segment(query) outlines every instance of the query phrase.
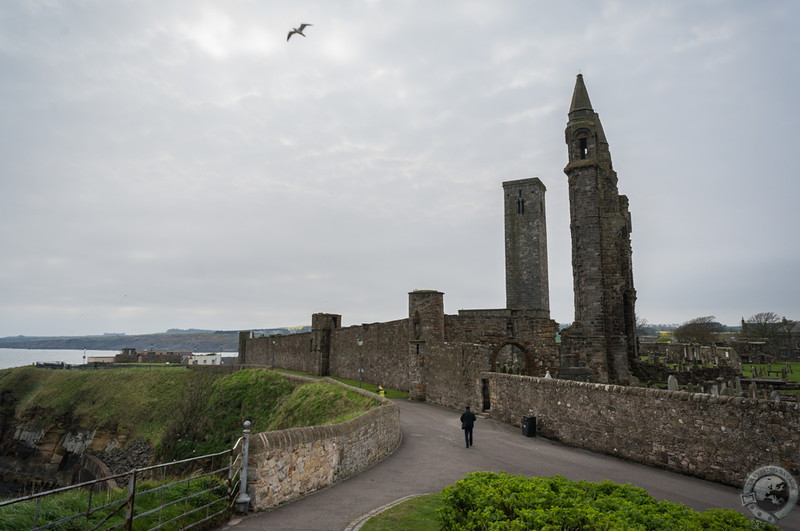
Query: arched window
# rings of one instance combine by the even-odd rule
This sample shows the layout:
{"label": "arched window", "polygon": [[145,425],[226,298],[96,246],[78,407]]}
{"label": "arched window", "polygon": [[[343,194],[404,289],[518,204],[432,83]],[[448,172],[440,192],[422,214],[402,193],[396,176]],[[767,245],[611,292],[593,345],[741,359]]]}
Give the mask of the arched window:
{"label": "arched window", "polygon": [[590,136],[588,130],[582,129],[575,134],[574,140],[575,150],[575,154],[576,158],[582,160],[588,158],[590,146],[589,145],[589,140]]}

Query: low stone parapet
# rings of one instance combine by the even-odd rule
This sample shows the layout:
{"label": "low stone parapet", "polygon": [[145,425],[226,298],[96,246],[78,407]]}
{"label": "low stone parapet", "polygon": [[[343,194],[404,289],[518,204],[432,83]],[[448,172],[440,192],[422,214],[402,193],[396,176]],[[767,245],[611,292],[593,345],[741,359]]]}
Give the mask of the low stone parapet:
{"label": "low stone parapet", "polygon": [[765,465],[778,465],[796,475],[800,472],[800,456],[797,449],[797,434],[800,430],[800,404],[704,394],[489,373],[481,375],[490,380],[491,417],[504,422],[519,425],[523,415],[535,416],[539,434],[569,445],[733,486],[740,486],[752,471]]}
{"label": "low stone parapet", "polygon": [[254,434],[250,440],[248,475],[248,492],[253,510],[265,510],[290,501],[355,475],[376,463],[392,453],[401,442],[399,407],[391,401],[360,389],[347,386],[330,378],[323,381],[343,386],[381,401],[381,405],[349,421],[331,425],[304,427]]}

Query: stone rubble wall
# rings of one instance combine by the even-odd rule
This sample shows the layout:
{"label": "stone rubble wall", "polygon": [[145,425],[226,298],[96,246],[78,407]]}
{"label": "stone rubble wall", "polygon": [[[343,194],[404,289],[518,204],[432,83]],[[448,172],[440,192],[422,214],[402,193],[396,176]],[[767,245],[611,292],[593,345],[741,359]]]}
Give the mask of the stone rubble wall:
{"label": "stone rubble wall", "polygon": [[[380,400],[383,404],[351,420],[340,424],[295,428],[255,434],[250,438],[248,480],[248,491],[254,511],[265,510],[293,500],[358,474],[392,453],[401,443],[399,407],[391,401],[360,389],[346,386],[350,389]],[[331,379],[323,380],[338,385],[345,385]]]}
{"label": "stone rubble wall", "polygon": [[[461,310],[458,315],[444,315],[443,293],[418,289],[409,295],[409,318],[386,322],[370,323],[341,327],[341,317],[333,314],[314,314],[311,320],[319,326],[310,332],[253,338],[249,332],[240,333],[239,367],[261,367],[287,369],[323,376],[333,376],[379,384],[388,388],[407,391],[413,399],[426,399],[427,387],[450,381],[450,389],[439,389],[443,393],[459,392],[474,387],[476,372],[496,370],[496,359],[504,349],[517,349],[525,358],[525,374],[543,375],[549,370],[554,377],[558,374],[559,350],[555,338],[559,326],[542,311],[505,309]],[[459,359],[472,357],[475,363],[470,367],[453,367],[448,363],[454,356]],[[464,351],[473,351],[482,350],[481,356],[463,355]]]}
{"label": "stone rubble wall", "polygon": [[[393,389],[408,390],[411,384],[407,368],[408,330],[408,319],[382,323],[372,323],[332,329],[330,339],[330,357],[328,374],[358,381],[360,373],[362,380]],[[318,367],[314,352],[313,333],[304,333],[251,338],[245,340],[245,355],[239,357],[239,364],[245,367],[271,367],[318,374]],[[363,342],[359,347],[358,338]]]}
{"label": "stone rubble wall", "polygon": [[[333,330],[331,336],[330,375],[356,380],[360,379],[358,369],[364,370],[361,374],[363,381],[381,385],[393,389],[407,390],[412,385],[407,368],[408,332],[408,319],[386,322],[357,325]],[[358,346],[358,338],[362,338],[363,346]]]}
{"label": "stone rubble wall", "polygon": [[491,417],[504,422],[520,426],[523,415],[536,416],[538,434],[573,446],[733,486],[741,486],[750,473],[760,467],[770,465],[780,466],[796,476],[800,474],[800,456],[797,445],[797,435],[800,431],[800,404],[794,403],[602,384],[491,373],[481,375],[490,380]]}
{"label": "stone rubble wall", "polygon": [[431,355],[427,361],[427,401],[440,405],[460,410],[469,405],[478,412],[481,401],[480,373],[491,370],[489,366],[489,356],[490,348],[484,345],[467,344],[463,343],[451,344],[446,343],[432,349]]}

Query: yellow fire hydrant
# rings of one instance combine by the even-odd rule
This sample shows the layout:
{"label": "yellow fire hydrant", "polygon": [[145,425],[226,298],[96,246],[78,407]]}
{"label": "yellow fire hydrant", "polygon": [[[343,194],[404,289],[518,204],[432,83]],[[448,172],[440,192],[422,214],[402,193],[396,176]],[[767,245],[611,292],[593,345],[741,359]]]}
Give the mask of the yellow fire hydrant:
{"label": "yellow fire hydrant", "polygon": [[378,394],[382,397],[385,397],[385,391],[384,389],[380,384],[377,388],[377,390]]}

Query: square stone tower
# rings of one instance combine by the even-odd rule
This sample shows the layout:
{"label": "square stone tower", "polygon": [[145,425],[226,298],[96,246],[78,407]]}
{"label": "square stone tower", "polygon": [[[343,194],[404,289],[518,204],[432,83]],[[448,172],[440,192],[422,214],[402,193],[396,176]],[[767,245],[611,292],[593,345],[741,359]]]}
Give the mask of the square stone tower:
{"label": "square stone tower", "polygon": [[545,196],[546,188],[538,178],[526,179],[504,182],[505,255],[506,271],[506,308],[512,310],[535,310],[543,317],[549,317],[549,288],[545,208]]}
{"label": "square stone tower", "polygon": [[627,197],[618,194],[616,173],[613,169],[608,144],[598,115],[592,108],[582,75],[578,74],[565,133],[568,147],[568,163],[564,170],[568,179],[575,315],[573,324],[562,332],[562,376],[567,377],[572,373],[577,376],[582,372],[586,379],[607,383],[631,384],[630,360],[636,356],[635,311],[636,293],[633,284],[631,240],[631,223]]}

